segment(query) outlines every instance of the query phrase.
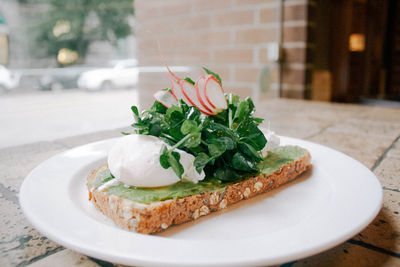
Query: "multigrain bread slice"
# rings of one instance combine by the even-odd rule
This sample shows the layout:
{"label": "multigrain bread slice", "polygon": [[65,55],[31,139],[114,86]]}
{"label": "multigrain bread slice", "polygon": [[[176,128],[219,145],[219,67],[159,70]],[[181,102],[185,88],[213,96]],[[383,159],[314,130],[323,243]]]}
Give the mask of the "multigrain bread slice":
{"label": "multigrain bread slice", "polygon": [[110,194],[106,191],[99,191],[98,188],[88,186],[94,183],[97,173],[107,168],[107,164],[96,169],[91,171],[87,178],[87,183],[89,191],[89,198],[102,213],[112,219],[116,225],[126,229],[140,233],[147,234],[159,232],[166,229],[171,226],[194,220],[211,212],[223,209],[241,200],[251,198],[257,195],[271,190],[291,181],[299,175],[311,167],[311,155],[307,152],[301,157],[284,165],[278,170],[268,175],[259,175],[240,182],[228,185],[224,191],[210,192],[206,192],[181,198],[154,202],[149,204],[145,204],[121,198],[115,195]]}

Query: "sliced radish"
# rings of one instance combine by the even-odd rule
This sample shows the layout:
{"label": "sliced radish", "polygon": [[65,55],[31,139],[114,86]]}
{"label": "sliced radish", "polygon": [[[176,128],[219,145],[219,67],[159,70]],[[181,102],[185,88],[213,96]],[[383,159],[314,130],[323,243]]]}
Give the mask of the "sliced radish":
{"label": "sliced radish", "polygon": [[208,75],[206,79],[206,82],[204,88],[205,93],[205,97],[208,103],[212,108],[216,109],[217,113],[225,109],[227,109],[227,101],[225,97],[223,89],[221,85],[217,79],[212,75]]}
{"label": "sliced radish", "polygon": [[171,89],[172,93],[177,101],[181,100],[179,99],[184,99],[184,96],[178,83],[173,79],[169,77],[168,78],[171,82]]}
{"label": "sliced radish", "polygon": [[156,100],[166,107],[169,108],[174,105],[177,105],[178,103],[175,97],[171,92],[167,91],[157,91],[153,96]]}
{"label": "sliced radish", "polygon": [[177,76],[174,74],[166,63],[164,63],[168,71],[173,78],[178,82],[182,80],[182,79]]}
{"label": "sliced radish", "polygon": [[200,76],[197,80],[195,84],[196,94],[198,99],[201,104],[206,110],[214,115],[216,114],[215,109],[207,102],[205,94],[205,89],[204,91],[206,81],[206,77],[202,76]]}
{"label": "sliced radish", "polygon": [[203,108],[197,96],[195,87],[189,82],[185,80],[181,80],[179,83],[182,92],[186,100],[192,105],[196,107],[203,113],[209,116],[213,115],[213,113],[207,111],[207,110]]}

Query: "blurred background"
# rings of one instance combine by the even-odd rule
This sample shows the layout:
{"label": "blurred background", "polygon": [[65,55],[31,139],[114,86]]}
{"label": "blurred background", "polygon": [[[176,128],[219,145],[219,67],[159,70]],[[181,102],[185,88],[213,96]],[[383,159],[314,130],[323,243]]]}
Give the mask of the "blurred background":
{"label": "blurred background", "polygon": [[132,122],[129,106],[136,104],[143,108],[149,107],[154,91],[170,86],[160,53],[179,76],[197,78],[203,65],[221,75],[225,91],[232,91],[244,97],[250,96],[262,105],[266,100],[279,97],[390,106],[400,106],[400,2],[393,0],[203,0],[121,0],[117,1],[99,0],[0,0],[0,112],[0,147],[3,147],[126,126]]}

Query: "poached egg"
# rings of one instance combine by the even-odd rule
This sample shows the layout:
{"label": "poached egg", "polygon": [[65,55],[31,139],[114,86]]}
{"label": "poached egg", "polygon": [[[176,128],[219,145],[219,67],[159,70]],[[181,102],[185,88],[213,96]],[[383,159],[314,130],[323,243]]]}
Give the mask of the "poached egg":
{"label": "poached egg", "polygon": [[[162,147],[165,143],[160,139],[156,137],[148,135],[132,134],[120,138],[110,150],[108,156],[108,166],[111,172],[118,181],[130,186],[141,187],[158,187],[170,185],[179,182],[179,178],[171,168],[165,169],[160,164],[159,159]],[[204,170],[199,174],[196,170],[193,164],[194,160],[194,156],[182,150],[174,150],[180,154],[180,162],[184,168],[184,172],[182,176],[182,180],[189,181],[195,183],[205,178]]]}

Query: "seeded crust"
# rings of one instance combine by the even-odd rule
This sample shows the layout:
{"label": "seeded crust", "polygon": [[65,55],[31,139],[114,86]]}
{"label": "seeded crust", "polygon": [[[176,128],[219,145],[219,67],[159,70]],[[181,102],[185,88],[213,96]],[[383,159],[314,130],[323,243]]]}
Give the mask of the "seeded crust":
{"label": "seeded crust", "polygon": [[[104,191],[98,191],[96,188],[92,189],[88,186],[89,192],[89,198],[102,213],[112,219],[114,223],[123,228],[140,233],[147,234],[159,232],[166,229],[172,225],[180,224],[189,221],[194,220],[211,212],[223,209],[241,200],[250,198],[262,193],[272,190],[292,180],[311,167],[310,158],[310,154],[308,153],[297,160],[284,165],[281,169],[269,175],[260,175],[235,184],[228,186],[224,192],[204,193],[190,196],[179,199],[161,201],[148,204],[144,204],[121,198],[111,195]],[[108,167],[105,165],[91,171],[87,178],[88,184],[94,183],[96,173]]]}

